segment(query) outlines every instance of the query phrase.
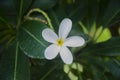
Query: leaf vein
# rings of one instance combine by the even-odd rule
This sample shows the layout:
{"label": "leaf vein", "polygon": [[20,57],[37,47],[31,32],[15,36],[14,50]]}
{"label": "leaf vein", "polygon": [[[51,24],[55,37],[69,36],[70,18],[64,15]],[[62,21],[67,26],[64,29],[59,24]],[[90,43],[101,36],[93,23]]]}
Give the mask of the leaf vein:
{"label": "leaf vein", "polygon": [[30,32],[26,29],[24,27],[23,30],[27,33],[39,43],[43,46],[45,47],[47,46],[38,39]]}
{"label": "leaf vein", "polygon": [[14,72],[14,80],[16,80],[17,68],[18,55],[18,42],[17,42],[15,55],[15,59]]}

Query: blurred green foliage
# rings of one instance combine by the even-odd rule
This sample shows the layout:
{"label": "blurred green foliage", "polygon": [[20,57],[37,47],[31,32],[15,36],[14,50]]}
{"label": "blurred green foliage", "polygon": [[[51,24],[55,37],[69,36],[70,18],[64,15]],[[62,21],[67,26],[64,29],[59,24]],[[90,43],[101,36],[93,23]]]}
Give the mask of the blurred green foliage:
{"label": "blurred green foliage", "polygon": [[[0,80],[120,80],[120,35],[120,0],[28,0],[0,0]],[[71,19],[73,23],[72,28],[70,35],[80,35],[85,39],[86,43],[83,47],[77,48],[71,48],[74,58],[74,62],[70,65],[66,65],[60,60],[59,56],[53,60],[46,60],[44,57],[44,49],[50,44],[43,40],[41,33],[43,29],[47,27],[54,28],[56,33],[60,23],[62,19],[67,17]]]}

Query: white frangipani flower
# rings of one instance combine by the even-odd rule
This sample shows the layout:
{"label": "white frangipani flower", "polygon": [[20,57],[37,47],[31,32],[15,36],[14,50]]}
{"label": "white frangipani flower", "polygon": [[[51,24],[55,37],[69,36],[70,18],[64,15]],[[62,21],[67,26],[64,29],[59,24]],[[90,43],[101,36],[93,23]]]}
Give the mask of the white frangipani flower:
{"label": "white frangipani flower", "polygon": [[60,24],[58,36],[57,35],[54,31],[48,28],[47,28],[42,31],[42,35],[45,40],[51,43],[53,43],[45,49],[45,58],[50,59],[48,60],[54,59],[59,53],[60,55],[61,59],[62,57],[63,62],[67,64],[71,64],[73,61],[73,57],[71,51],[66,47],[78,47],[82,46],[85,42],[85,41],[82,37],[78,36],[74,36],[67,38],[68,35],[71,30],[72,26],[72,21],[70,19],[66,18],[65,19],[64,18]]}

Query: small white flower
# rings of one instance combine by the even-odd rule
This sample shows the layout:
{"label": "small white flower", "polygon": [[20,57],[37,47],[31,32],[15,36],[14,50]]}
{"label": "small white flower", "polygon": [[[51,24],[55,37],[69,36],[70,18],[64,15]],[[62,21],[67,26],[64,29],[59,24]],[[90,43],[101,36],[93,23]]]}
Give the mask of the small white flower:
{"label": "small white flower", "polygon": [[73,61],[73,57],[71,51],[66,47],[77,47],[82,46],[85,42],[85,41],[82,37],[78,36],[74,36],[67,38],[68,35],[71,30],[72,26],[72,21],[70,19],[66,18],[65,19],[64,18],[60,24],[58,36],[57,35],[54,31],[48,28],[47,28],[42,31],[42,35],[45,40],[53,44],[51,44],[51,45],[46,48],[45,53],[45,58],[49,59],[50,60],[56,57],[58,54],[59,52],[61,59],[62,57],[63,62],[67,64],[71,64]]}

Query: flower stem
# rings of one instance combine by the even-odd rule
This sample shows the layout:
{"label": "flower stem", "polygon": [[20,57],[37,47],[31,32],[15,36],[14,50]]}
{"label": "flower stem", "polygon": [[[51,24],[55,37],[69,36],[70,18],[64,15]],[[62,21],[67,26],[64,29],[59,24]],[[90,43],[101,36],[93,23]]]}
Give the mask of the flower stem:
{"label": "flower stem", "polygon": [[17,28],[16,26],[17,30],[18,30],[21,23],[22,15],[23,2],[23,0],[21,0],[20,3],[20,7],[19,12],[18,19]]}
{"label": "flower stem", "polygon": [[47,14],[48,13],[46,13],[42,10],[38,8],[34,8],[36,9],[31,9],[26,16],[27,17],[29,17],[31,13],[36,12],[38,12],[42,14],[47,20],[48,24],[50,27],[50,28],[54,30],[53,26],[52,25],[51,21]]}

